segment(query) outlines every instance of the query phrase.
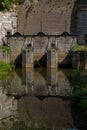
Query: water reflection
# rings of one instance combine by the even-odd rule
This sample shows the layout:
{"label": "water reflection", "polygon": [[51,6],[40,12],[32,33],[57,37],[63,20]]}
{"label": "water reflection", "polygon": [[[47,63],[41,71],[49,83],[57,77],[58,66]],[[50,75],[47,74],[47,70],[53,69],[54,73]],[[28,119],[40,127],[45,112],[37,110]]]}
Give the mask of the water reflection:
{"label": "water reflection", "polygon": [[[70,102],[68,99],[68,94],[72,92],[72,88],[67,77],[70,75],[66,74],[65,76],[64,71],[54,69],[52,70],[37,69],[35,70],[27,70],[23,69],[25,70],[16,70],[10,78],[10,76],[5,80],[2,83],[2,85],[0,91],[0,116],[1,124],[3,120],[7,125],[8,123],[6,122],[10,122],[9,125],[10,123],[11,130],[18,129],[14,127],[17,127],[21,129],[21,130],[30,129],[28,130],[35,129],[45,129],[49,128],[49,130],[54,130],[66,128],[65,129],[71,128],[73,129],[75,128],[72,117],[70,107]],[[6,126],[2,124],[1,127],[4,126],[2,127]],[[19,127],[23,127],[22,129]],[[13,120],[10,119],[13,118]],[[7,121],[8,120],[9,120],[11,121]]]}

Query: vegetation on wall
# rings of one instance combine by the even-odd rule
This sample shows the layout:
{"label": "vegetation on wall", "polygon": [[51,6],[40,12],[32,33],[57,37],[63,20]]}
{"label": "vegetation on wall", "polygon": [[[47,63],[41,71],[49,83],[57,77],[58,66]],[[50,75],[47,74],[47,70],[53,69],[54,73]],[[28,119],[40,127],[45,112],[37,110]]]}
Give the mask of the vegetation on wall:
{"label": "vegetation on wall", "polygon": [[12,66],[9,64],[2,61],[0,61],[0,73],[5,72],[13,71],[12,70]]}
{"label": "vegetation on wall", "polygon": [[[5,10],[9,10],[13,8],[13,5],[17,5],[18,3],[18,5],[23,3],[25,0],[0,0],[0,11]],[[34,6],[35,5],[34,0],[29,0],[31,4],[31,7],[30,5],[29,10],[31,10]]]}
{"label": "vegetation on wall", "polygon": [[83,45],[85,44],[81,45],[77,44],[79,43],[74,43],[73,47],[72,48],[73,51],[87,51],[87,45]]}
{"label": "vegetation on wall", "polygon": [[31,5],[30,5],[28,10],[30,11],[34,8],[35,4],[36,3],[32,0],[31,3]]}
{"label": "vegetation on wall", "polygon": [[1,12],[3,10],[10,10],[13,6],[15,4],[21,4],[26,0],[0,0],[0,8]]}
{"label": "vegetation on wall", "polygon": [[6,46],[0,46],[0,50],[7,51],[5,52],[10,53],[11,52],[10,47]]}

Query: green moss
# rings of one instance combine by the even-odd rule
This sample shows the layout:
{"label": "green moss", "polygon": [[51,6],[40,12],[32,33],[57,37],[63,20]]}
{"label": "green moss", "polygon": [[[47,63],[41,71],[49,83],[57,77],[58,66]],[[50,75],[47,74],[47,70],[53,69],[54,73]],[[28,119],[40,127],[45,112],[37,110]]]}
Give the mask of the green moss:
{"label": "green moss", "polygon": [[0,46],[0,50],[7,51],[9,54],[11,52],[10,48],[7,46]]}
{"label": "green moss", "polygon": [[31,47],[27,47],[21,50],[24,52],[29,52],[33,49]]}
{"label": "green moss", "polygon": [[35,3],[36,2],[32,1],[30,6],[29,7],[29,11],[30,11],[35,7]]}
{"label": "green moss", "polygon": [[9,73],[7,72],[0,72],[0,79],[1,81],[7,79],[9,77]]}
{"label": "green moss", "polygon": [[57,48],[55,44],[53,43],[52,43],[50,48],[47,49],[50,50],[57,50]]}
{"label": "green moss", "polygon": [[12,70],[12,66],[9,64],[2,61],[0,61],[0,73],[5,72],[13,71]]}
{"label": "green moss", "polygon": [[73,51],[87,51],[87,45],[80,45],[77,43],[75,43],[72,48]]}

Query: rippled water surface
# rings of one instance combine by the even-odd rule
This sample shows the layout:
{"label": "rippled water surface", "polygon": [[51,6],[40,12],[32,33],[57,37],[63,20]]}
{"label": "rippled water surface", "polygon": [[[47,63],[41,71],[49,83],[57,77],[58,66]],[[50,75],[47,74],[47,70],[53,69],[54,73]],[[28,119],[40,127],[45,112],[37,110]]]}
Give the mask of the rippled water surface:
{"label": "rippled water surface", "polygon": [[1,130],[78,130],[77,126],[75,122],[75,115],[72,114],[72,109],[70,103],[69,96],[72,92],[73,87],[71,86],[73,78],[76,73],[76,71],[70,70],[60,70],[56,69],[50,70],[43,69],[27,70],[20,70],[18,69],[3,80],[0,80],[0,126]]}

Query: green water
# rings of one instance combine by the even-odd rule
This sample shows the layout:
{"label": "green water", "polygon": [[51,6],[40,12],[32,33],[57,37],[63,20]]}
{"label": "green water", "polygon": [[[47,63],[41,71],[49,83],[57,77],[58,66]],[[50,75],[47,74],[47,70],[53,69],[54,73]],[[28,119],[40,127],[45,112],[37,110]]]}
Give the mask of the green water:
{"label": "green water", "polygon": [[[79,81],[83,78],[85,82],[81,82],[82,84],[86,83],[86,81],[84,77],[84,74],[86,77],[87,73],[85,70],[84,72],[80,72],[75,70],[67,70],[69,69],[63,70],[55,69],[51,70],[41,69],[37,69],[31,70],[33,69],[24,70],[26,69],[20,69],[16,70],[4,79],[0,81],[0,130],[80,130],[78,129],[86,130],[86,119],[84,114],[79,115],[81,114],[78,113],[79,111],[75,104],[73,106],[73,104],[70,99],[70,96],[73,95],[74,87],[74,85],[77,85]],[[80,117],[83,120],[79,120]],[[81,75],[82,77],[78,77]]]}

